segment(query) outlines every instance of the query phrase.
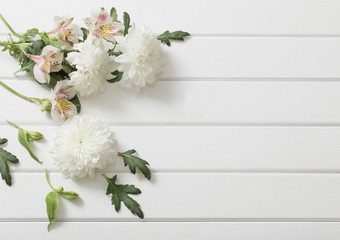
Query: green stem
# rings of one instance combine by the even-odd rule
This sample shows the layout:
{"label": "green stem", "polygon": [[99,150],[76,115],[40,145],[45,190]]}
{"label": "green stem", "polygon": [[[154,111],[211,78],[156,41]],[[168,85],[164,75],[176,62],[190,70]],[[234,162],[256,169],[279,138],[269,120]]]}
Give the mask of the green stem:
{"label": "green stem", "polygon": [[23,47],[29,46],[33,44],[31,43],[14,43],[6,41],[0,41],[0,46],[5,46],[3,47],[10,46],[14,46],[22,52],[25,56],[29,58],[29,54],[27,53],[26,52]]}
{"label": "green stem", "polygon": [[53,187],[50,182],[48,174],[48,170],[46,168],[45,171],[46,179],[48,183],[48,184],[51,188],[53,190],[58,192],[58,190]]}
{"label": "green stem", "polygon": [[6,20],[4,18],[0,13],[0,18],[11,32],[16,36],[19,37],[19,38],[24,36],[24,35],[16,33]]}
{"label": "green stem", "polygon": [[1,85],[9,91],[21,98],[30,102],[39,103],[43,101],[42,99],[34,98],[27,97],[17,92],[1,81],[0,80],[0,85]]}
{"label": "green stem", "polygon": [[9,124],[13,125],[15,128],[20,129],[20,127],[14,123],[8,120],[6,120]]}

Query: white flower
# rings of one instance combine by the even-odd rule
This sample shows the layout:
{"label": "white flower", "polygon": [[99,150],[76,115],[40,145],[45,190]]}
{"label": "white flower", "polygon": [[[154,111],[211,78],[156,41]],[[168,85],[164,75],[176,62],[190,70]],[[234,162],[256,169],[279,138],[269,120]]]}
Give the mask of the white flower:
{"label": "white flower", "polygon": [[115,37],[118,36],[123,35],[124,27],[125,26],[121,23],[116,21],[113,21],[113,18],[106,12],[104,8],[99,9],[101,10],[93,10],[90,18],[85,18],[84,20],[90,32],[98,36],[102,36],[104,38],[110,41],[115,41]]}
{"label": "white flower", "polygon": [[66,60],[75,65],[76,65],[77,71],[70,73],[70,84],[74,86],[74,87],[81,97],[88,97],[96,95],[104,91],[105,84],[108,83],[105,81],[111,79],[114,77],[111,73],[117,69],[116,64],[112,57],[110,57],[108,53],[105,49],[102,38],[98,38],[93,35],[89,35],[85,42],[74,45],[74,49],[78,50],[80,52],[73,52],[68,54]]}
{"label": "white flower", "polygon": [[124,53],[114,59],[119,65],[117,70],[124,73],[121,82],[125,85],[130,87],[134,85],[137,90],[148,85],[153,85],[158,79],[164,67],[164,64],[162,59],[160,41],[157,40],[157,35],[153,33],[146,27],[138,28],[134,24],[129,30],[128,34],[124,37],[115,37],[118,43],[117,50]]}
{"label": "white flower", "polygon": [[54,47],[50,45],[46,45],[42,50],[42,51],[41,55],[28,55],[28,56],[31,60],[35,62],[34,70],[33,72],[35,77],[38,82],[43,83],[49,83],[50,79],[50,77],[49,73],[52,72],[57,72],[61,70],[62,68],[63,54],[60,49]]}
{"label": "white flower", "polygon": [[78,114],[76,106],[71,102],[68,100],[71,100],[75,95],[75,91],[74,87],[69,85],[69,80],[64,80],[62,81],[58,81],[54,89],[51,89],[51,97],[49,100],[51,104],[51,115],[54,120],[58,122],[62,122],[73,117],[73,116]]}
{"label": "white flower", "polygon": [[53,140],[52,146],[50,152],[56,166],[61,170],[64,177],[73,179],[74,180],[87,176],[93,177],[96,168],[101,169],[105,168],[109,164],[113,163],[115,158],[116,153],[114,149],[114,145],[115,143],[108,125],[102,123],[98,118],[89,116],[82,116],[78,115],[67,121],[57,131],[56,135]]}
{"label": "white flower", "polygon": [[72,25],[73,18],[71,18],[64,16],[62,17],[56,16],[55,15],[54,20],[56,26],[55,27],[52,31],[48,32],[48,35],[50,35],[54,36],[61,41],[66,43],[66,49],[71,51],[73,44],[78,43],[78,38],[82,36],[82,33],[80,29],[77,25],[73,24]]}

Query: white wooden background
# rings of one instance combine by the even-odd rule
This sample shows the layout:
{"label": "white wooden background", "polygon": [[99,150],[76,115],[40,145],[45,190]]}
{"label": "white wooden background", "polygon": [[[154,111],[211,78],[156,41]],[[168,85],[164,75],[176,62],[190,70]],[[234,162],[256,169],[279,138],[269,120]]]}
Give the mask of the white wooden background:
{"label": "white wooden background", "polygon": [[[6,149],[18,155],[21,164],[11,166],[15,183],[10,188],[0,181],[0,237],[10,239],[26,239],[29,235],[37,239],[93,239],[192,239],[281,240],[320,239],[327,240],[340,238],[340,6],[340,0],[130,0],[72,1],[20,0],[1,3],[0,12],[19,33],[32,26],[47,31],[51,29],[53,15],[71,14],[78,22],[90,15],[91,9],[102,6],[109,9],[114,5],[120,14],[126,10],[137,24],[145,24],[157,32],[180,29],[192,33],[192,38],[184,43],[176,43],[170,48],[164,46],[164,54],[167,66],[160,82],[153,88],[145,89],[139,94],[131,90],[123,90],[114,85],[109,85],[104,94],[96,98],[83,100],[83,114],[93,114],[110,124],[121,150],[136,148],[142,157],[151,163],[153,177],[152,182],[130,175],[120,162],[106,171],[112,174],[119,171],[119,181],[133,183],[144,192],[135,198],[139,201],[145,214],[144,221],[134,217],[124,206],[118,215],[105,194],[106,183],[99,175],[93,180],[72,181],[63,179],[51,162],[48,152],[48,146],[57,127],[51,119],[36,106],[20,99],[0,88],[0,136],[10,139]],[[15,78],[12,74],[18,67],[16,61],[4,53],[0,53],[0,79],[26,96],[45,97],[49,95],[48,90],[40,88],[31,78],[24,75]],[[50,170],[52,184],[79,192],[82,197],[76,201],[60,201],[57,220],[49,234],[46,230],[47,222],[44,199],[49,190],[43,171],[45,166]],[[35,151],[44,164],[36,164],[19,145],[16,139],[17,130],[5,124],[6,118],[28,129],[41,131],[47,137],[44,142],[36,144]],[[0,24],[1,38],[6,38],[7,29]]]}

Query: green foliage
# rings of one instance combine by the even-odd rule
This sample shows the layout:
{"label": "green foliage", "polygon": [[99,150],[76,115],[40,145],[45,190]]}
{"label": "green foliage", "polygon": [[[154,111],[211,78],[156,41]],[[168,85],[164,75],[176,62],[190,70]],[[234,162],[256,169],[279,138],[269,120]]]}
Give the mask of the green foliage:
{"label": "green foliage", "polygon": [[110,83],[115,83],[120,81],[122,79],[123,73],[124,72],[120,72],[117,70],[113,72],[110,74],[115,75],[115,77],[109,80],[106,81]]}
{"label": "green foliage", "polygon": [[81,28],[81,30],[83,34],[83,41],[85,41],[90,33],[88,29],[84,28]]}
{"label": "green foliage", "polygon": [[46,34],[48,33],[43,32],[41,33],[39,33],[39,34],[41,38],[44,42],[46,45],[50,45],[54,47],[59,48],[65,45],[66,43],[61,41],[57,39],[53,39],[49,38],[50,37]]}
{"label": "green foliage", "polygon": [[130,27],[130,17],[128,13],[124,12],[123,15],[124,31],[124,36],[128,34],[128,30]]}
{"label": "green foliage", "polygon": [[119,152],[118,155],[119,156],[123,157],[124,161],[124,165],[126,166],[128,165],[130,169],[130,170],[134,175],[136,172],[136,168],[138,168],[147,179],[150,180],[151,178],[151,172],[149,168],[148,167],[149,163],[146,161],[132,154],[136,153],[136,150],[132,149],[122,153]]}
{"label": "green foliage", "polygon": [[106,180],[108,182],[108,186],[106,192],[107,195],[112,195],[111,199],[112,203],[112,205],[115,205],[115,209],[118,213],[121,207],[121,202],[123,202],[127,208],[132,212],[130,213],[136,214],[139,218],[143,219],[144,215],[141,209],[140,210],[140,205],[133,199],[127,194],[139,194],[141,193],[140,189],[137,188],[133,185],[122,185],[116,184],[117,175],[113,176],[112,178],[108,178],[105,174],[101,174]]}
{"label": "green foliage", "polygon": [[112,7],[110,12],[110,16],[112,17],[114,22],[117,21],[117,13],[115,8],[113,7]]}
{"label": "green foliage", "polygon": [[19,128],[18,139],[20,143],[29,153],[32,158],[39,163],[42,163],[34,154],[31,149],[29,143],[33,141],[32,138],[28,137],[28,135],[27,131],[21,128]]}
{"label": "green foliage", "polygon": [[79,194],[75,192],[71,191],[64,191],[64,187],[60,187],[56,190],[51,184],[49,179],[48,172],[49,171],[45,170],[46,175],[46,179],[48,183],[49,186],[51,187],[52,191],[48,193],[45,199],[46,205],[46,211],[49,219],[48,230],[49,232],[52,223],[56,216],[56,210],[57,208],[59,195],[60,195],[65,198],[71,200],[77,199],[79,196]]}
{"label": "green foliage", "polygon": [[169,46],[171,45],[170,41],[173,40],[184,41],[184,37],[190,36],[191,35],[187,32],[179,31],[172,32],[166,31],[165,32],[157,37],[157,39]]}
{"label": "green foliage", "polygon": [[[5,180],[6,184],[9,186],[13,185],[12,184],[12,178],[10,174],[10,170],[8,164],[8,162],[10,162],[14,164],[18,163],[19,161],[17,157],[9,152],[1,148],[0,149],[0,171],[2,179]],[[3,144],[7,142],[7,139],[3,138],[4,139],[0,139],[0,144]]]}
{"label": "green foliage", "polygon": [[20,41],[22,42],[26,42],[30,40],[32,39],[30,38],[34,38],[39,32],[39,30],[35,28],[31,28],[33,29],[28,29],[25,34],[24,34],[20,37]]}
{"label": "green foliage", "polygon": [[55,219],[57,206],[58,200],[58,194],[56,191],[52,191],[46,196],[45,200],[46,204],[46,209],[49,221],[48,228],[47,226],[49,232],[50,228],[50,227],[54,219]]}
{"label": "green foliage", "polygon": [[71,102],[76,106],[78,114],[79,112],[80,114],[81,108],[81,104],[78,97],[77,96],[76,94],[72,99],[68,100]]}
{"label": "green foliage", "polygon": [[[42,49],[47,45],[41,40],[37,40],[32,43],[31,46],[26,47],[24,50],[27,54],[35,55],[39,55],[42,53]],[[22,53],[20,54],[22,54],[20,59],[19,60],[20,66],[21,68],[16,72],[24,71],[29,72],[33,72],[33,70],[35,63]]]}
{"label": "green foliage", "polygon": [[0,138],[0,145],[7,143],[8,140],[5,138]]}

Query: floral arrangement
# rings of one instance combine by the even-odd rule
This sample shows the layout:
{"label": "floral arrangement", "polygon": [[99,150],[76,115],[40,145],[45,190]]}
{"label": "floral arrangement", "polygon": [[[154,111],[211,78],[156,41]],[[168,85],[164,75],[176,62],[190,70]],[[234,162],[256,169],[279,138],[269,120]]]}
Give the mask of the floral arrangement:
{"label": "floral arrangement", "polygon": [[[81,110],[81,99],[95,96],[103,92],[108,84],[113,83],[120,84],[129,88],[133,87],[138,91],[147,86],[154,86],[163,71],[164,64],[162,57],[161,42],[169,46],[173,40],[182,41],[190,34],[182,31],[170,32],[166,31],[159,36],[146,27],[140,27],[134,24],[130,25],[130,16],[124,11],[123,16],[123,22],[118,20],[116,9],[112,8],[109,14],[105,9],[93,10],[91,17],[83,19],[86,27],[80,27],[73,23],[73,17],[55,17],[55,28],[48,32],[40,31],[35,28],[29,29],[23,34],[16,33],[1,14],[1,19],[11,32],[7,41],[1,41],[0,45],[4,47],[2,51],[7,51],[12,56],[18,59],[21,68],[13,74],[23,71],[33,75],[37,83],[46,89],[50,89],[50,97],[42,98],[28,97],[16,91],[0,80],[0,85],[19,97],[40,106],[41,111],[48,112],[55,121],[61,125],[58,129],[51,145],[50,155],[56,166],[61,170],[63,177],[75,180],[86,177],[94,178],[96,169],[104,169],[120,158],[133,174],[139,171],[150,181],[151,173],[148,162],[137,156],[134,149],[119,153],[115,149],[115,141],[109,126],[94,116],[86,116],[79,114]],[[106,194],[111,196],[111,200],[117,212],[121,209],[121,201],[134,214],[141,218],[144,217],[141,207],[130,195],[140,194],[141,190],[132,185],[125,185],[117,184],[117,174],[110,178],[106,174],[102,174],[108,183]],[[72,191],[64,191],[64,187],[54,188],[51,183],[46,169],[46,180],[52,191],[45,197],[47,215],[49,220],[48,231],[55,217],[59,196],[70,200],[78,198],[79,194]],[[29,147],[35,141],[40,141],[44,137],[40,132],[27,130],[7,120],[9,124],[18,129],[18,139],[20,143],[37,163],[42,163]],[[8,186],[12,185],[9,163],[14,164],[20,162],[16,156],[0,147],[0,174]],[[7,139],[0,137],[0,145],[7,144]]]}

